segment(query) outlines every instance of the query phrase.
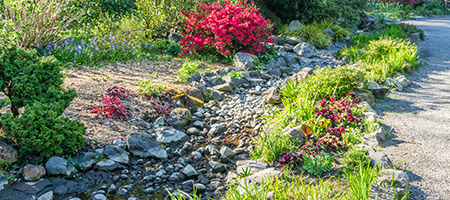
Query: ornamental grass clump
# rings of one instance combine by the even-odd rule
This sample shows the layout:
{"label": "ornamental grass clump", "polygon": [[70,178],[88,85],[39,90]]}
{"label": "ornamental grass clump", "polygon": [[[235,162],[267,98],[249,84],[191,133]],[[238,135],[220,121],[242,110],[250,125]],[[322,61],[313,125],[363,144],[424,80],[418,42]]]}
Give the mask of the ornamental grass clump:
{"label": "ornamental grass clump", "polygon": [[197,8],[188,12],[182,9],[182,13],[188,18],[183,22],[185,31],[181,38],[182,42],[180,44],[185,48],[180,55],[181,56],[187,53],[193,53],[198,50],[207,49],[213,49],[225,56],[241,51],[254,54],[265,53],[265,48],[264,43],[273,42],[269,37],[273,29],[269,25],[269,20],[265,20],[253,3],[247,3],[246,1],[234,2],[228,1],[224,3],[220,1],[214,3],[208,4],[204,2],[198,4]]}

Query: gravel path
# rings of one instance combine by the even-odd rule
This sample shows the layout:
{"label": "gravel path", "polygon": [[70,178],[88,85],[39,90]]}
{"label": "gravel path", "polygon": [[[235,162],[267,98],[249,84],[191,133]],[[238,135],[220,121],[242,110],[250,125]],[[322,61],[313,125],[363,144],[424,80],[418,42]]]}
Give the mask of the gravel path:
{"label": "gravel path", "polygon": [[418,25],[426,34],[428,38],[425,42],[419,43],[421,57],[428,63],[415,71],[409,78],[414,84],[404,91],[391,94],[375,106],[383,114],[381,121],[391,130],[390,139],[382,144],[383,149],[397,166],[405,170],[410,171],[412,199],[450,199],[450,16],[436,17],[415,21],[406,22]]}

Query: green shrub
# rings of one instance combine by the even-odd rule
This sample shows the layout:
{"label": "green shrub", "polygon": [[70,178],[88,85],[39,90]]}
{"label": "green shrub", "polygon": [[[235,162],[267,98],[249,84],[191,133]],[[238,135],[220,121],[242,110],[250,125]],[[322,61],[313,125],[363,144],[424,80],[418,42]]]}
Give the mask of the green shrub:
{"label": "green shrub", "polygon": [[18,145],[22,148],[43,157],[50,157],[53,155],[59,155],[72,152],[82,146],[85,140],[83,133],[85,132],[86,128],[83,123],[60,116],[65,107],[63,105],[55,103],[43,103],[36,101],[31,105],[27,105],[24,111],[20,117],[14,118],[9,112],[1,117],[1,121],[3,130],[7,135],[11,135],[17,142]]}
{"label": "green shrub", "polygon": [[233,70],[234,71],[232,71],[228,73],[227,74],[228,77],[241,78],[243,74],[243,72],[237,72]]}
{"label": "green shrub", "polygon": [[0,87],[5,94],[11,101],[11,111],[15,118],[19,114],[18,109],[27,105],[31,104],[35,101],[39,101],[45,103],[49,103],[56,102],[60,104],[65,108],[69,106],[70,101],[76,96],[75,90],[72,90],[61,92],[61,86],[63,82],[62,78],[63,76],[60,72],[60,63],[53,57],[39,57],[35,50],[25,50],[18,48],[13,44],[5,45],[0,43],[0,71],[4,73],[0,73]]}
{"label": "green shrub", "polygon": [[163,92],[164,88],[165,87],[158,86],[154,86],[151,81],[152,80],[150,80],[144,81],[140,81],[139,84],[138,92],[150,95],[157,94],[161,94]]}
{"label": "green shrub", "polygon": [[375,15],[376,16],[389,18],[393,20],[399,21],[402,18],[404,5],[397,3],[380,2],[376,2],[371,4],[369,11],[367,13],[371,15]]}
{"label": "green shrub", "polygon": [[298,36],[302,38],[307,42],[320,49],[326,48],[328,46],[332,43],[332,39],[331,36],[327,35],[319,24],[315,23],[311,24],[302,26],[304,27],[299,31],[294,31],[289,33],[289,36]]}
{"label": "green shrub", "polygon": [[325,9],[325,13],[327,13],[327,19],[333,19],[338,20],[346,27],[352,27],[359,23],[360,18],[368,7],[368,0],[323,0]]}
{"label": "green shrub", "polygon": [[267,6],[285,23],[289,23],[293,20],[299,20],[302,22],[306,23],[324,19],[326,15],[325,11],[325,7],[322,0],[264,0]]}
{"label": "green shrub", "polygon": [[187,82],[191,75],[199,72],[199,66],[203,65],[202,64],[201,62],[185,62],[182,66],[178,71],[178,80],[182,82]]}
{"label": "green shrub", "polygon": [[[55,154],[60,154],[73,151],[81,146],[84,141],[83,134],[86,128],[80,123],[60,116],[69,105],[76,95],[75,90],[62,91],[63,75],[60,72],[60,63],[53,57],[39,57],[35,50],[25,50],[17,48],[13,43],[8,45],[0,45],[0,72],[0,87],[11,102],[11,112],[1,116],[1,125],[6,137],[13,140],[22,148],[37,154],[41,156],[48,157]],[[19,108],[25,107],[24,111],[19,117]]]}
{"label": "green shrub", "polygon": [[357,169],[361,164],[363,165],[368,163],[369,161],[369,159],[367,155],[367,151],[364,149],[359,149],[355,146],[352,148],[347,152],[346,152],[344,157],[342,161],[346,166],[349,169]]}

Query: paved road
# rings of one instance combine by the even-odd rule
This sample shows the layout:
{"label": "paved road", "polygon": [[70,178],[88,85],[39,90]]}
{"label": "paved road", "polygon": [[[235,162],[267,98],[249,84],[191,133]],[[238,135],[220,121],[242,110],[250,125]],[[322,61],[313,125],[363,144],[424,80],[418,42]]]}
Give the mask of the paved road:
{"label": "paved road", "polygon": [[394,163],[401,168],[408,170],[411,178],[410,188],[414,199],[428,199],[433,200],[450,199],[450,16],[429,18],[421,20],[406,22],[417,25],[424,31],[428,38],[426,41],[419,43],[421,57],[428,63],[412,73],[409,78],[414,84],[404,91],[390,94],[387,99],[376,105],[376,109],[382,113],[382,122],[391,129],[390,140],[383,143],[384,149]]}

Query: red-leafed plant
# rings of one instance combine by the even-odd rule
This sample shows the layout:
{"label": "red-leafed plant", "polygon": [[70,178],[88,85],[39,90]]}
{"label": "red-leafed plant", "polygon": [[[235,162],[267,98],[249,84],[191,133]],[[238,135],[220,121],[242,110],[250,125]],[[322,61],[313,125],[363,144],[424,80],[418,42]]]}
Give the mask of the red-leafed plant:
{"label": "red-leafed plant", "polygon": [[130,91],[122,87],[113,86],[113,87],[107,89],[106,92],[108,96],[117,97],[120,99],[122,99],[130,95],[131,93]]}
{"label": "red-leafed plant", "polygon": [[215,49],[225,56],[240,51],[252,53],[261,53],[265,52],[265,48],[264,43],[273,41],[269,37],[273,29],[268,26],[270,20],[265,20],[253,3],[247,3],[246,1],[238,2],[227,1],[227,2],[218,1],[210,4],[203,2],[198,4],[197,9],[194,9],[189,12],[182,10],[181,11],[188,19],[182,23],[185,25],[185,32],[181,38],[182,42],[180,44],[185,47],[180,56],[180,57],[186,53],[193,53],[197,50],[205,48],[211,48]]}
{"label": "red-leafed plant", "polygon": [[125,118],[128,114],[128,113],[118,97],[105,95],[98,100],[104,104],[98,107],[94,107],[91,112],[93,113],[97,113],[97,115],[101,116],[105,116],[109,118],[118,119],[122,120],[121,119]]}

